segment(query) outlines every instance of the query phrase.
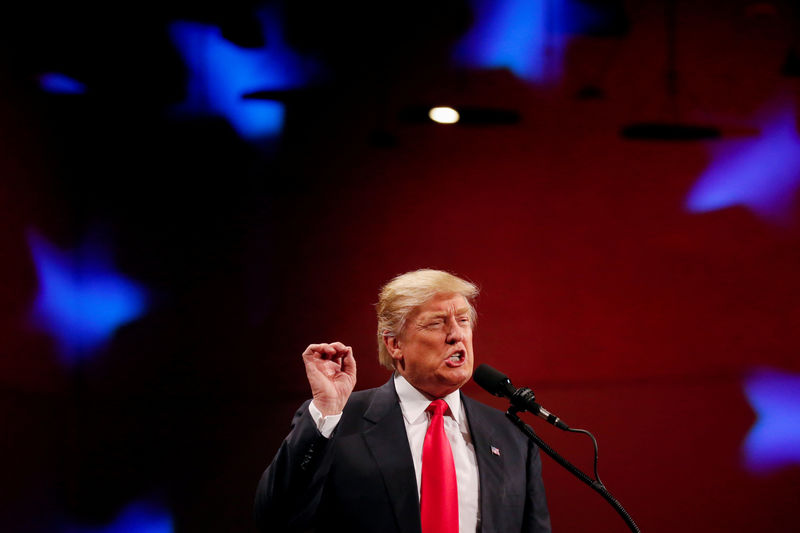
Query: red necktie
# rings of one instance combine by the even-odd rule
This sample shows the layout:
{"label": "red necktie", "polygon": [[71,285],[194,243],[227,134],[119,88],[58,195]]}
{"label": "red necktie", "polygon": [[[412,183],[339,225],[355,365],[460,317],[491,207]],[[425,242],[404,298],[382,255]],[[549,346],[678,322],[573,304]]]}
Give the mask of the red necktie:
{"label": "red necktie", "polygon": [[423,443],[420,505],[422,533],[459,533],[457,480],[451,447],[444,430],[444,414],[448,407],[444,400],[437,399],[425,410],[431,413],[430,423]]}

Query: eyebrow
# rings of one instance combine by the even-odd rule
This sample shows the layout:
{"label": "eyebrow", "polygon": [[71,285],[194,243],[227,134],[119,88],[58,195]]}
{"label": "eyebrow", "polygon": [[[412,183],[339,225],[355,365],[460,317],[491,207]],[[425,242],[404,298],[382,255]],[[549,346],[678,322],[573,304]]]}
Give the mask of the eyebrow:
{"label": "eyebrow", "polygon": [[[450,312],[441,311],[439,312],[435,312],[431,314],[426,314],[422,317],[428,319],[433,318],[444,318],[450,315]],[[464,307],[459,309],[455,310],[455,315],[460,315],[469,314],[469,307]]]}

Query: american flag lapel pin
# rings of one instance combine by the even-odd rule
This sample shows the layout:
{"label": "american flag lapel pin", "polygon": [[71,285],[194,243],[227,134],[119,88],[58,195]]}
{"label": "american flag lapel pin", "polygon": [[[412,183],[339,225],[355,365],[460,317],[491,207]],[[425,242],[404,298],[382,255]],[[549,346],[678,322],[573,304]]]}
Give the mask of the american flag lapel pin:
{"label": "american flag lapel pin", "polygon": [[492,455],[500,456],[501,455],[500,451],[497,447],[493,446],[490,447]]}

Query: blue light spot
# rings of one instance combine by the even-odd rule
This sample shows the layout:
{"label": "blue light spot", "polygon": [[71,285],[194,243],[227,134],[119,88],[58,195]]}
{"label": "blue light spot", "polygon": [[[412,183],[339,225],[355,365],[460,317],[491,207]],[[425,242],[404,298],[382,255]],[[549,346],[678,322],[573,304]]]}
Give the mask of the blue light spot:
{"label": "blue light spot", "polygon": [[140,316],[146,309],[146,298],[144,290],[137,284],[119,275],[113,270],[102,249],[88,245],[73,253],[62,252],[34,232],[30,232],[28,239],[39,283],[39,289],[33,305],[32,313],[35,324],[51,334],[58,343],[59,351],[67,364],[73,364],[90,355],[109,340],[118,327]]}
{"label": "blue light spot", "polygon": [[745,441],[743,449],[746,467],[753,472],[762,473],[773,471],[785,466],[800,464],[800,375],[787,373],[763,368],[751,374],[745,379],[744,389],[750,404],[758,416]]}
{"label": "blue light spot", "polygon": [[453,57],[457,62],[468,66],[484,68],[508,68],[520,78],[530,81],[547,81],[557,78],[561,73],[563,52],[565,42],[563,36],[556,29],[564,26],[565,8],[562,2],[552,2],[545,0],[472,0],[473,19],[477,22],[456,46]]}
{"label": "blue light spot", "polygon": [[162,506],[147,502],[136,502],[123,509],[113,522],[107,525],[95,526],[79,526],[71,525],[64,528],[64,533],[173,533],[174,529],[172,517]]}
{"label": "blue light spot", "polygon": [[695,184],[687,197],[686,206],[690,212],[706,212],[737,205],[745,206],[763,219],[778,224],[785,224],[791,221],[794,204],[794,194],[800,184],[800,141],[795,124],[794,110],[790,105],[780,112],[769,117],[761,135],[757,140],[748,142],[729,142],[712,149],[712,163]]}
{"label": "blue light spot", "polygon": [[41,74],[37,78],[41,88],[47,92],[61,94],[82,94],[86,92],[86,86],[81,82],[60,73],[53,72]]}
{"label": "blue light spot", "polygon": [[179,21],[169,25],[171,38],[183,57],[189,71],[187,98],[176,111],[192,115],[225,117],[241,137],[250,140],[273,137],[281,132],[284,120],[284,105],[278,101],[242,100],[244,94],[261,90],[285,90],[304,86],[318,71],[315,63],[296,54],[284,42],[278,12],[273,8],[267,8],[258,13],[267,38],[267,46],[255,49],[239,47],[225,39],[218,27],[199,23]]}

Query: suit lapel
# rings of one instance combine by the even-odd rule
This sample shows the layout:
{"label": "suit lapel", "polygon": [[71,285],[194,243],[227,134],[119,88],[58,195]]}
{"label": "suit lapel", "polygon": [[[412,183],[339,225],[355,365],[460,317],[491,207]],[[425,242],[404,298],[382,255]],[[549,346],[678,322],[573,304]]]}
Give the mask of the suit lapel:
{"label": "suit lapel", "polygon": [[394,512],[399,531],[414,533],[421,533],[418,492],[412,456],[409,447],[401,410],[392,378],[384,385],[377,389],[371,403],[363,415],[365,420],[375,425],[364,432],[364,439],[382,475]]}
{"label": "suit lapel", "polygon": [[[466,412],[479,470],[481,526],[482,533],[489,533],[497,530],[497,517],[493,515],[502,508],[504,480],[504,458],[496,447],[497,443],[493,441],[494,429],[493,425],[483,417],[480,407],[475,401],[467,397],[462,393],[462,403]],[[493,490],[488,489],[493,486]]]}

